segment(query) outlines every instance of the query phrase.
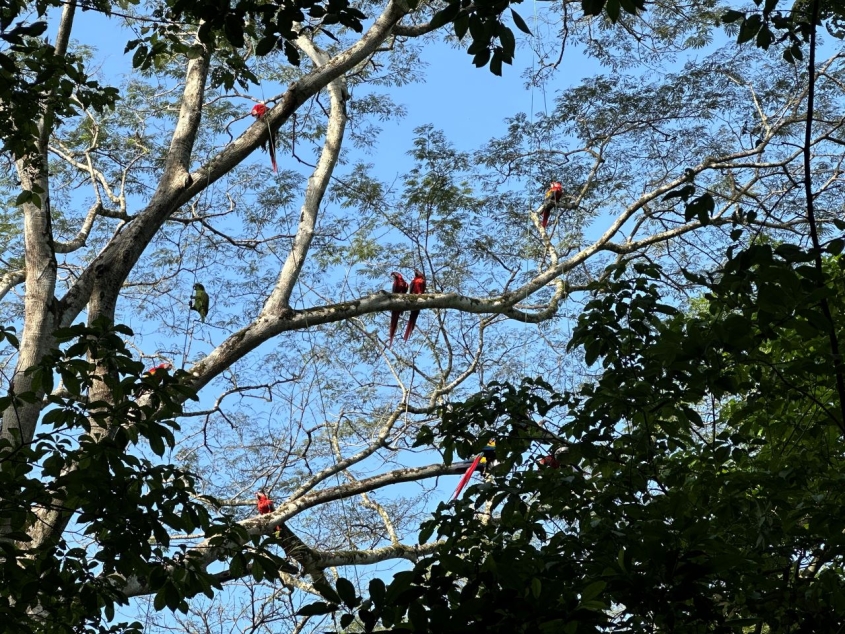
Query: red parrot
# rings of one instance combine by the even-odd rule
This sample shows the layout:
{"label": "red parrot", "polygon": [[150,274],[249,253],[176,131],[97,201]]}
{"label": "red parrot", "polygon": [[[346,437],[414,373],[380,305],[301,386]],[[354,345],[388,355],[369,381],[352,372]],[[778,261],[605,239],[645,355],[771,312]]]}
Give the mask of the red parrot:
{"label": "red parrot", "polygon": [[[268,497],[263,489],[262,489],[257,492],[257,508],[260,515],[271,513],[276,510],[273,501]],[[281,526],[276,526],[274,530],[279,531],[281,530]]]}
{"label": "red parrot", "polygon": [[[164,362],[146,371],[145,374],[160,380],[164,376],[172,369],[172,365],[168,362]],[[155,377],[156,373],[160,373],[158,377]]]}
{"label": "red parrot", "polygon": [[[408,292],[408,284],[400,273],[396,272],[392,272],[391,275],[393,278],[392,293],[404,294]],[[399,310],[391,311],[391,317],[389,329],[389,347],[392,346],[392,342],[397,329],[399,317],[403,311]]]}
{"label": "red parrot", "polygon": [[475,458],[467,470],[461,478],[453,494],[452,499],[456,499],[473,474],[482,458],[484,454],[479,453]]}
{"label": "red parrot", "polygon": [[553,469],[560,469],[560,464],[554,455],[548,455],[540,458],[536,461],[539,466],[543,467],[547,467]]}
{"label": "red parrot", "polygon": [[480,464],[481,466],[480,473],[485,473],[487,465],[492,465],[495,458],[495,440],[491,440],[482,452],[477,455],[459,482],[453,495],[452,500],[456,499]]}
{"label": "red parrot", "polygon": [[[275,150],[275,140],[272,131],[270,128],[268,123],[268,129],[269,137],[267,145],[262,144],[262,148],[269,151],[273,172],[277,174],[277,166]],[[257,119],[261,119],[267,113],[268,109],[266,105],[262,103],[258,103],[252,108],[251,115]]]}
{"label": "red parrot", "polygon": [[[419,270],[415,270],[415,275],[410,284],[409,294],[423,294],[426,290],[426,279],[424,273]],[[407,341],[414,330],[417,318],[420,312],[419,310],[411,310],[404,334],[404,340]]]}
{"label": "red parrot", "polygon": [[[135,394],[136,397],[149,393],[151,384],[157,386],[162,384],[172,367],[170,363],[164,362],[145,371],[141,376],[143,383],[136,389]],[[146,382],[146,386],[142,385]]]}
{"label": "red parrot", "polygon": [[551,210],[553,208],[560,202],[563,194],[562,184],[559,182],[552,182],[550,188],[546,191],[544,204],[542,212],[543,214],[541,223],[543,228],[547,227],[548,222]]}

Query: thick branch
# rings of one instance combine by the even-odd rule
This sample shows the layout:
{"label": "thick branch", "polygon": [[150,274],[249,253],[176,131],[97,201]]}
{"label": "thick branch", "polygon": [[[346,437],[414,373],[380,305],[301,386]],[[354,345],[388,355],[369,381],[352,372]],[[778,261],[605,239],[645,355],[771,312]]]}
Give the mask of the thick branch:
{"label": "thick branch", "polygon": [[[340,485],[312,493],[280,505],[275,512],[244,520],[239,523],[252,535],[272,533],[277,525],[286,522],[307,509],[330,502],[343,499],[402,482],[412,482],[448,474],[458,474],[463,472],[467,466],[463,463],[457,463],[449,466],[440,464],[397,470],[355,482]],[[223,546],[213,546],[206,540],[189,549],[186,555],[206,566],[225,556],[228,549],[238,544],[227,544]],[[122,590],[127,597],[137,596],[147,594],[150,590],[143,581],[134,578],[127,580]],[[398,557],[401,549],[394,546],[392,551]]]}
{"label": "thick branch", "polygon": [[[191,106],[183,104],[181,116],[185,116],[186,124],[179,123],[171,145],[173,156],[169,158],[161,183],[144,211],[137,215],[124,232],[115,237],[102,253],[88,266],[63,300],[62,325],[69,325],[86,306],[96,283],[106,277],[119,286],[127,276],[152,238],[167,218],[179,207],[236,167],[269,136],[270,130],[276,131],[306,101],[348,70],[367,58],[390,34],[392,27],[411,9],[404,0],[390,0],[385,10],[375,21],[362,38],[348,49],[292,84],[280,99],[280,105],[271,109],[261,120],[257,121],[205,165],[192,174],[182,173],[180,169],[186,167],[193,135],[186,120],[196,121],[196,115]],[[208,69],[207,58],[193,60],[189,66],[189,78],[204,76]],[[186,95],[201,96],[201,86],[186,85]],[[175,178],[178,171],[185,178]]]}
{"label": "thick branch", "polygon": [[[276,286],[264,306],[262,314],[278,314],[289,306],[289,300],[300,274],[313,238],[319,208],[329,183],[340,153],[347,121],[345,102],[344,96],[347,92],[345,79],[341,76],[327,84],[330,97],[330,110],[325,141],[317,165],[308,182],[301,211],[298,229],[290,252],[279,275]],[[329,60],[328,55],[314,45],[312,41],[304,36],[300,36],[295,43],[310,57],[317,68],[325,66]]]}

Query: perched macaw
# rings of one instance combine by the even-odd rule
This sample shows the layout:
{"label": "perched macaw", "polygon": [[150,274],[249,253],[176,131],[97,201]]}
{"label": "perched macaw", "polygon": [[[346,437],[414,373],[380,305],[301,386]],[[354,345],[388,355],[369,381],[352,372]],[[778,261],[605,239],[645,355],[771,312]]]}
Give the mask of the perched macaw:
{"label": "perched macaw", "polygon": [[[391,275],[393,278],[392,293],[404,294],[407,293],[409,287],[408,284],[400,273],[396,272],[392,272]],[[403,311],[399,310],[391,311],[391,317],[389,329],[389,347],[392,346],[393,339],[398,326],[399,317]]]}
{"label": "perched macaw", "polygon": [[478,469],[479,473],[484,473],[487,467],[493,463],[495,458],[495,440],[490,440],[484,450],[477,455],[475,457],[467,470],[461,478],[452,497],[453,500],[457,498],[462,490],[468,482],[475,471]]}
{"label": "perched macaw", "polygon": [[135,391],[135,396],[138,397],[151,392],[153,386],[160,386],[172,368],[171,363],[164,362],[147,370],[141,375],[142,383]]}
{"label": "perched macaw", "polygon": [[558,182],[552,182],[550,188],[546,191],[542,213],[542,227],[546,228],[548,223],[551,210],[559,203],[563,195],[562,183]]}
{"label": "perched macaw", "polygon": [[160,383],[172,368],[171,364],[167,362],[164,362],[146,371],[143,376],[149,377],[155,380],[156,383]]}
{"label": "perched macaw", "polygon": [[194,283],[194,294],[189,306],[190,309],[198,312],[202,322],[205,322],[209,309],[209,297],[204,287],[201,283]]}
{"label": "perched macaw", "polygon": [[[265,491],[262,489],[257,492],[257,508],[260,515],[271,513],[276,510],[273,502],[267,495]],[[274,530],[277,531],[281,531],[281,526],[276,526]]]}
{"label": "perched macaw", "polygon": [[554,469],[560,469],[560,463],[554,455],[547,455],[540,458],[536,461],[539,466]]}
{"label": "perched macaw", "polygon": [[[262,144],[262,148],[269,152],[272,168],[274,173],[278,171],[277,166],[275,150],[275,140],[268,122],[268,130],[269,136],[267,145]],[[267,106],[262,103],[258,103],[252,108],[251,115],[258,119],[262,119],[268,110]]]}
{"label": "perched macaw", "polygon": [[[415,275],[410,284],[409,294],[423,294],[426,290],[426,279],[424,273],[419,270],[415,270]],[[404,334],[404,340],[407,341],[413,332],[420,310],[411,310]]]}

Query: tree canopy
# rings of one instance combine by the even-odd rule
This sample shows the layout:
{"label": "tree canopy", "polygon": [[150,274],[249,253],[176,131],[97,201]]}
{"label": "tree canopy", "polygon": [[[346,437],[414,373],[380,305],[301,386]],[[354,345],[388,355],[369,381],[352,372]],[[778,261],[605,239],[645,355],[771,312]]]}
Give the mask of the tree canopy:
{"label": "tree canopy", "polygon": [[[0,12],[0,116],[5,160],[0,287],[4,391],[0,440],[0,611],[10,632],[291,631],[834,631],[843,620],[839,470],[845,424],[845,373],[841,353],[843,95],[840,3],[815,0],[790,5],[567,0],[530,7],[507,2],[94,2],[7,3]],[[554,96],[541,112],[514,113],[486,143],[472,151],[431,124],[415,128],[406,170],[390,163],[385,130],[403,117],[402,86],[427,79],[425,52],[459,47],[470,63],[504,76],[516,56],[526,54],[525,94]],[[122,80],[99,71],[102,53],[85,42],[87,17],[107,15],[136,71]],[[445,488],[492,439],[497,459],[457,502],[446,502]],[[571,85],[562,83],[571,50],[597,59],[603,71]],[[476,103],[453,103],[455,117],[470,118],[498,95],[480,94]],[[412,292],[395,292],[392,273],[404,274]]]}

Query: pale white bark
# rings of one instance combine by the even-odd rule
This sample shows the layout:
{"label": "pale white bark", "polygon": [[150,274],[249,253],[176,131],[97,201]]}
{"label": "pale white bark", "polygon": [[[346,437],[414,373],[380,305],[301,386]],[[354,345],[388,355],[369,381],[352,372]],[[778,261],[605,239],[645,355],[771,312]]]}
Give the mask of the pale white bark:
{"label": "pale white bark", "polygon": [[[308,182],[300,215],[299,225],[290,251],[279,275],[276,285],[262,309],[262,314],[275,315],[288,308],[290,298],[303,266],[313,237],[319,208],[339,157],[347,121],[345,102],[344,96],[347,92],[344,76],[339,76],[328,84],[327,88],[330,96],[330,112],[324,144],[317,164]],[[329,56],[321,50],[306,36],[300,36],[294,43],[310,57],[316,68],[325,67],[329,62]]]}
{"label": "pale white bark", "polygon": [[322,568],[357,565],[370,565],[393,559],[404,559],[414,562],[424,556],[432,553],[445,543],[443,540],[419,545],[408,545],[400,543],[396,543],[386,547],[368,550],[350,551],[335,551],[331,552],[315,551],[317,565]]}
{"label": "pale white bark", "polygon": [[26,270],[17,270],[5,273],[0,279],[0,302],[8,294],[11,289],[25,281],[26,277]]}
{"label": "pale white bark", "polygon": [[59,253],[64,254],[73,252],[85,245],[96,218],[102,207],[99,201],[93,204],[89,210],[77,234],[72,240],[63,243],[58,241],[54,243],[55,253]]}
{"label": "pale white bark", "polygon": [[301,105],[347,71],[366,59],[387,38],[398,21],[411,10],[405,0],[390,0],[385,9],[357,42],[289,86],[288,90],[276,101],[281,102],[196,172],[188,173],[190,155],[202,106],[202,97],[208,69],[208,58],[204,56],[189,62],[180,116],[171,143],[171,151],[158,187],[145,209],[136,216],[126,229],[112,239],[110,243],[85,270],[62,301],[65,308],[62,317],[62,325],[69,325],[86,306],[91,298],[105,293],[109,300],[100,302],[104,309],[113,302],[119,288],[139,259],[141,254],[163,223],[175,210],[237,166],[269,136],[269,130],[277,131]]}
{"label": "pale white bark", "polygon": [[[17,158],[16,166],[22,189],[32,191],[38,190],[39,204],[28,202],[23,205],[26,291],[24,301],[24,323],[15,373],[12,380],[11,391],[17,394],[31,391],[33,384],[31,375],[26,375],[25,370],[38,364],[52,345],[52,334],[58,319],[58,305],[55,299],[57,270],[52,231],[49,186],[47,171],[47,142],[52,131],[53,119],[53,108],[50,102],[51,95],[44,95],[44,112],[39,123],[39,137],[36,151],[27,156]],[[11,441],[13,445],[30,442],[34,435],[41,406],[41,394],[37,394],[33,403],[14,402],[3,414],[2,432],[0,438]],[[72,0],[64,6],[58,27],[54,52],[58,57],[66,53],[74,18],[76,3]]]}

